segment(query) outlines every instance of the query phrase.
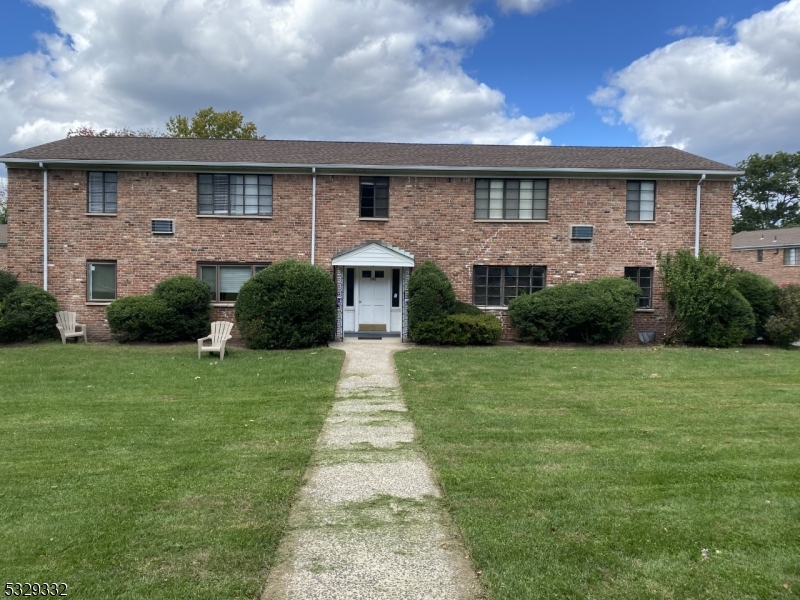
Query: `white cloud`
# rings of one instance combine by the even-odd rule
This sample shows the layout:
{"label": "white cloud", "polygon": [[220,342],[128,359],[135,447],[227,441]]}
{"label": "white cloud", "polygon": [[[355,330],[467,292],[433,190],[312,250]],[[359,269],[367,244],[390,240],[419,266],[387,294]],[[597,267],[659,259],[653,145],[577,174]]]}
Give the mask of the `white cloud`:
{"label": "white cloud", "polygon": [[505,12],[517,11],[528,14],[538,13],[550,8],[555,5],[563,2],[565,0],[497,0],[498,6]]}
{"label": "white cloud", "polygon": [[[83,124],[103,128],[162,128],[169,115],[190,114],[205,106],[239,110],[270,138],[343,139],[409,141],[505,143],[550,143],[540,135],[569,119],[569,114],[519,115],[506,102],[503,93],[471,78],[460,66],[464,56],[491,26],[491,21],[474,13],[468,0],[179,0],[34,0],[54,13],[58,34],[41,37],[41,51],[0,60],[0,153],[62,137],[70,129]],[[504,2],[512,9],[531,11],[547,2]]]}
{"label": "white cloud", "polygon": [[[694,37],[680,40],[650,53],[610,76],[607,86],[598,88],[590,97],[606,120],[611,109],[619,121],[633,128],[644,145],[672,145],[732,163],[745,158],[753,152],[795,151],[800,144],[800,0],[790,0],[735,24],[734,39],[715,37]],[[729,23],[718,21],[717,26],[724,27]]]}

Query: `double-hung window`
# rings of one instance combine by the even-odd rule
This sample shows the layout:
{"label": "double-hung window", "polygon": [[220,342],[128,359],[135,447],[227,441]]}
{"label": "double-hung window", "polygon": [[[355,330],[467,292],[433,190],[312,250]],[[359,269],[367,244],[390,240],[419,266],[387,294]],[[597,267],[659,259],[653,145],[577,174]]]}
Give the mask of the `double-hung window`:
{"label": "double-hung window", "polygon": [[103,302],[108,301],[112,301],[116,299],[116,262],[104,261],[91,261],[87,263],[87,300]]}
{"label": "double-hung window", "polygon": [[626,221],[654,221],[655,192],[655,181],[627,181],[626,206]]}
{"label": "double-hung window", "polygon": [[784,251],[784,266],[796,266],[800,265],[800,248],[785,248]]}
{"label": "double-hung window", "polygon": [[548,191],[548,180],[534,179],[476,179],[475,202],[475,219],[522,220],[547,220]]}
{"label": "double-hung window", "polygon": [[388,218],[389,196],[389,177],[360,177],[360,218]]}
{"label": "double-hung window", "polygon": [[243,284],[255,274],[266,268],[267,264],[199,264],[198,269],[200,279],[208,284],[211,290],[212,301],[219,302],[234,302]]}
{"label": "double-hung window", "polygon": [[88,172],[88,213],[100,213],[115,214],[117,211],[117,190],[118,174],[115,172]]}
{"label": "double-hung window", "polygon": [[520,295],[537,291],[543,289],[545,285],[546,268],[538,266],[487,266],[475,265],[473,271],[473,303],[478,306],[507,306],[512,299]]}
{"label": "double-hung window", "polygon": [[638,300],[638,309],[648,309],[652,308],[652,297],[653,267],[625,267],[624,276],[637,284],[642,290],[642,294]]}
{"label": "double-hung window", "polygon": [[198,174],[198,215],[250,216],[271,216],[273,212],[273,183],[271,175],[242,174]]}

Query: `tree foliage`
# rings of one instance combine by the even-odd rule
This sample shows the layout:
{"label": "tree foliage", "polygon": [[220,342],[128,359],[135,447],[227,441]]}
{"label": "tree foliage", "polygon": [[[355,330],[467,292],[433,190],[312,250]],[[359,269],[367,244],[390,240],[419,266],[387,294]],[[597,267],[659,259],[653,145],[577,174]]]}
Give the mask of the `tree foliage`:
{"label": "tree foliage", "polygon": [[67,134],[67,138],[76,137],[144,137],[148,138],[169,137],[165,133],[153,128],[144,128],[136,130],[125,127],[110,130],[105,128],[101,130],[95,129],[90,126],[82,126],[69,130]]}
{"label": "tree foliage", "polygon": [[738,167],[744,171],[744,175],[737,177],[734,193],[734,202],[737,212],[733,219],[733,232],[759,230],[800,225],[800,151],[793,154],[779,151],[774,154],[760,155],[756,153],[739,163]]}
{"label": "tree foliage", "polygon": [[234,110],[217,112],[211,106],[197,111],[191,119],[181,114],[170,118],[166,125],[169,136],[181,138],[249,139],[265,139],[258,134],[256,125],[251,121],[245,122],[242,114]]}
{"label": "tree foliage", "polygon": [[0,181],[0,224],[7,224],[7,180],[3,178]]}

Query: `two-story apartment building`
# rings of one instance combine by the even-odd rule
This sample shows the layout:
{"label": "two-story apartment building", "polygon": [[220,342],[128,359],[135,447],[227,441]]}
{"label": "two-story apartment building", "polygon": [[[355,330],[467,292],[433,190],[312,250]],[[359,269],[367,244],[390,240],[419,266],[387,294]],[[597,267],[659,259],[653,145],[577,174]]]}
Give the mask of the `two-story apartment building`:
{"label": "two-story apartment building", "polygon": [[731,262],[736,266],[766,276],[778,285],[800,284],[800,227],[740,232],[732,236],[732,251]]}
{"label": "two-story apartment building", "polygon": [[551,285],[605,276],[634,278],[644,290],[634,324],[640,329],[660,330],[665,311],[655,270],[657,252],[702,247],[730,258],[732,187],[736,168],[671,148],[616,148],[317,142],[300,141],[74,137],[1,156],[9,172],[8,268],[23,280],[48,287],[64,309],[77,311],[94,339],[107,339],[104,306],[116,298],[150,292],[158,281],[177,274],[190,274],[210,283],[214,299],[214,318],[231,318],[240,284],[266,265],[286,257],[312,262],[330,271],[337,284],[339,303],[336,337],[361,330],[406,334],[406,286],[411,268],[431,258],[447,272],[459,299],[498,314],[507,326],[506,308],[511,298]]}

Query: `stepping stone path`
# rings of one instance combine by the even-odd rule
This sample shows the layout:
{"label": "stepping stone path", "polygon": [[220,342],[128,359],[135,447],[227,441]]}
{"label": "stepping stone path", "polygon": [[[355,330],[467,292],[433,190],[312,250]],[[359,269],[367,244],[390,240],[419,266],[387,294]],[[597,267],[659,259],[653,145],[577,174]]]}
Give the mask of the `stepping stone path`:
{"label": "stepping stone path", "polygon": [[278,560],[263,592],[262,600],[440,599],[445,600],[471,600],[483,597],[469,558],[440,500],[441,492],[415,441],[415,430],[401,394],[392,357],[393,352],[403,348],[398,339],[350,340],[332,346],[346,351],[346,358],[337,390],[337,399],[327,417],[304,484],[290,516],[289,529],[279,549]]}

